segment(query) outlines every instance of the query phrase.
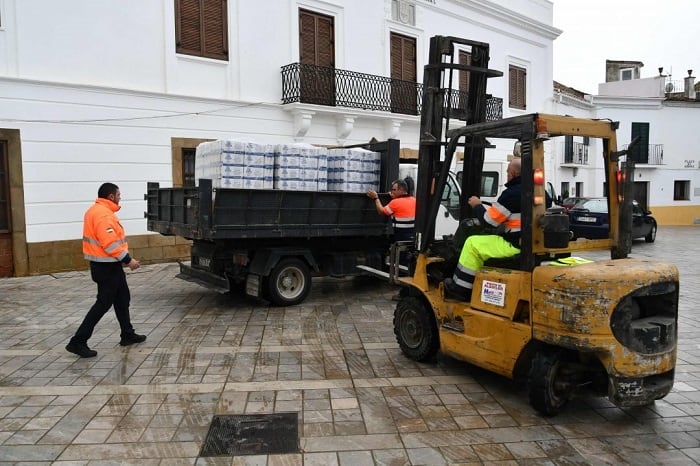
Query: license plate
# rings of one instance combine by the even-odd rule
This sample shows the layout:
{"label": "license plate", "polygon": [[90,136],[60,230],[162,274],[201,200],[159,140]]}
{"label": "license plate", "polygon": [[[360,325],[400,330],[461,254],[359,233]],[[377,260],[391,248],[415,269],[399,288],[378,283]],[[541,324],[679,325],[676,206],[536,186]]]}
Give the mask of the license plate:
{"label": "license plate", "polygon": [[580,222],[591,223],[596,223],[597,219],[594,217],[590,217],[584,216],[582,217],[577,217],[576,220]]}

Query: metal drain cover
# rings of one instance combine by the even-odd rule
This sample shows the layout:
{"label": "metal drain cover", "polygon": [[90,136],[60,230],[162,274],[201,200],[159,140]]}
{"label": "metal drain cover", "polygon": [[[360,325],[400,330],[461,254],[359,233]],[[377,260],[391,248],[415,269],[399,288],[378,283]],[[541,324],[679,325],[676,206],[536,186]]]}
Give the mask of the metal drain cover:
{"label": "metal drain cover", "polygon": [[215,415],[212,421],[200,454],[200,457],[274,454],[299,453],[298,442],[298,412],[286,413],[261,414],[253,415]]}

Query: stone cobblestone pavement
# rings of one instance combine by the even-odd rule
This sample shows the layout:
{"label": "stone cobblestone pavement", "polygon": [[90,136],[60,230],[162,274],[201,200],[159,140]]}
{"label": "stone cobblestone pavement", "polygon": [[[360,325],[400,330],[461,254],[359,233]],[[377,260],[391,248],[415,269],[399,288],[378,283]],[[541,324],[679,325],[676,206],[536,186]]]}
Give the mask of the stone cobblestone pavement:
{"label": "stone cobblestone pavement", "polygon": [[[95,298],[95,287],[86,271],[0,280],[0,464],[279,465],[427,465],[460,464],[547,465],[629,464],[634,465],[683,465],[700,463],[700,309],[700,240],[700,227],[660,227],[656,243],[634,242],[632,256],[672,260],[681,272],[678,360],[674,389],[666,398],[644,408],[621,409],[600,398],[578,399],[556,418],[542,418],[529,406],[524,388],[506,379],[444,356],[431,364],[414,363],[403,356],[396,343],[392,325],[394,288],[373,279],[317,279],[308,300],[298,307],[274,308],[261,301],[221,295],[175,278],[177,264],[148,265],[128,275],[132,293],[132,319],[138,332],[148,335],[146,343],[120,348],[119,329],[112,310],[99,324],[89,346],[98,351],[97,358],[79,359],[63,348]],[[282,413],[299,412],[299,454],[199,457],[213,415]]]}

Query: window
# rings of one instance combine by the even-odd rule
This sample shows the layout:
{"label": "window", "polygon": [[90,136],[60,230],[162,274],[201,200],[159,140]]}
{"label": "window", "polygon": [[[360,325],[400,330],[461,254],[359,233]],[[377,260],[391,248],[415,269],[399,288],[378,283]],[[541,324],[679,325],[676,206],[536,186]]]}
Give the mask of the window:
{"label": "window", "polygon": [[561,182],[561,195],[563,199],[570,197],[570,186],[569,182]]}
{"label": "window", "polygon": [[391,110],[396,113],[411,114],[418,114],[417,100],[416,39],[395,33],[390,33],[390,42],[391,80]]}
{"label": "window", "polygon": [[564,138],[564,162],[569,164],[574,163],[574,145],[573,136],[567,134]]}
{"label": "window", "polygon": [[674,200],[690,200],[690,180],[674,180]]}
{"label": "window", "polygon": [[483,171],[481,179],[481,197],[496,197],[498,193],[499,181],[499,173],[495,171]]}
{"label": "window", "polygon": [[633,69],[631,68],[620,69],[620,80],[624,81],[625,80],[632,80],[633,78]]}
{"label": "window", "polygon": [[512,108],[524,110],[526,109],[526,69],[512,65],[509,65],[509,107]]}
{"label": "window", "polygon": [[7,149],[7,145],[4,141],[0,141],[0,233],[8,233],[10,230],[10,205],[11,207],[9,196],[9,173]]}
{"label": "window", "polygon": [[182,148],[182,164],[183,186],[186,187],[195,187],[195,159],[196,149],[192,148]]}
{"label": "window", "polygon": [[176,52],[183,54],[223,60],[228,60],[227,4],[227,0],[175,0],[175,14]]}
{"label": "window", "polygon": [[640,140],[638,144],[631,149],[630,153],[630,157],[637,163],[647,164],[649,161],[649,123],[644,122],[632,122],[631,127],[631,141],[639,136]]}
{"label": "window", "polygon": [[299,26],[300,82],[301,102],[329,106],[335,105],[334,17],[324,15],[310,11],[299,9]]}
{"label": "window", "polygon": [[173,187],[196,186],[195,173],[195,156],[197,147],[201,142],[211,141],[211,139],[171,138],[171,149],[172,171]]}

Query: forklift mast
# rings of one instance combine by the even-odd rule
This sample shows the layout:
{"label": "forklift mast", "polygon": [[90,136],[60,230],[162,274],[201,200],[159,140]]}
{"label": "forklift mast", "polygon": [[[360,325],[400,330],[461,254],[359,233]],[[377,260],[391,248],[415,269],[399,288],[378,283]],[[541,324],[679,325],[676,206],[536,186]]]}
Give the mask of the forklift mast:
{"label": "forklift mast", "polygon": [[[447,138],[443,139],[443,130],[446,135],[450,128],[450,121],[460,115],[467,125],[484,122],[486,118],[487,78],[503,76],[503,72],[488,69],[489,55],[489,44],[481,42],[446,36],[433,36],[430,41],[429,58],[424,70],[423,90],[416,195],[416,216],[415,225],[417,249],[421,252],[425,252],[434,236],[434,224],[452,161],[453,153],[442,150],[449,144]],[[467,137],[462,145],[464,149],[464,175],[461,181],[460,219],[465,218],[470,208],[466,201],[470,196],[479,194],[485,149],[488,143],[485,138]],[[456,98],[460,73],[469,73],[467,98]],[[455,63],[455,56],[459,49],[471,51],[471,65]]]}

